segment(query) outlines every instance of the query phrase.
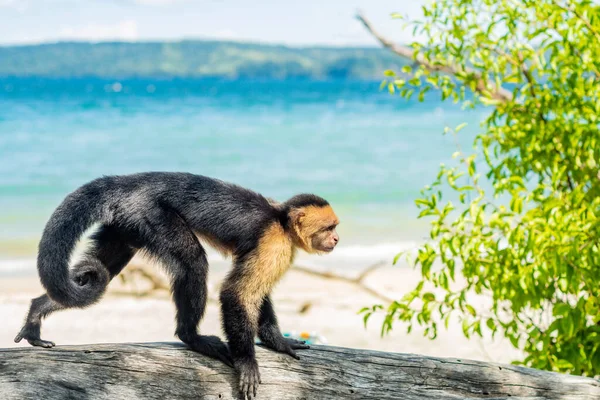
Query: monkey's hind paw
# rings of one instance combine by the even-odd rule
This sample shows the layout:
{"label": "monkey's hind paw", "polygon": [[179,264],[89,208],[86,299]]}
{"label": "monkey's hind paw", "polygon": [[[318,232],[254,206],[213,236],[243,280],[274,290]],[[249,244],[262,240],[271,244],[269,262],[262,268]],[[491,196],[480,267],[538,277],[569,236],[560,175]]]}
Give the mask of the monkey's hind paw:
{"label": "monkey's hind paw", "polygon": [[311,346],[307,345],[305,341],[301,341],[290,338],[284,338],[286,344],[285,348],[282,352],[287,354],[298,360],[300,360],[300,358],[297,354],[295,350],[300,349],[309,349],[310,347]]}
{"label": "monkey's hind paw", "polygon": [[35,339],[31,340],[29,339],[27,340],[30,345],[35,346],[47,348],[51,348],[55,346],[55,343],[51,341],[48,341],[40,339]]}
{"label": "monkey's hind paw", "polygon": [[285,354],[289,355],[294,358],[298,360],[300,359],[295,350],[301,349],[308,349],[311,347],[304,341],[296,340],[291,338],[287,338],[280,336],[262,336],[260,344],[272,350]]}
{"label": "monkey's hind paw", "polygon": [[14,339],[15,343],[21,342],[24,338],[30,345],[39,347],[50,348],[54,347],[55,343],[51,341],[42,340],[39,336],[34,336],[28,334],[22,330]]}
{"label": "monkey's hind paw", "polygon": [[182,335],[181,339],[185,343],[193,350],[204,355],[221,361],[227,365],[233,367],[233,361],[228,347],[219,337],[193,334],[188,336]]}

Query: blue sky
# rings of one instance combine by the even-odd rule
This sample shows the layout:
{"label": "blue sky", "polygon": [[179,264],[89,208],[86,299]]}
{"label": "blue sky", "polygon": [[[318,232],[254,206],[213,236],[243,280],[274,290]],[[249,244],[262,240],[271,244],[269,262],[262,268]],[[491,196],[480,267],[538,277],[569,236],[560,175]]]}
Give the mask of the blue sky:
{"label": "blue sky", "polygon": [[372,45],[376,42],[353,17],[357,9],[361,9],[385,34],[399,41],[409,41],[413,38],[408,30],[403,30],[403,23],[390,17],[390,13],[397,12],[417,18],[421,15],[420,8],[427,0],[304,0],[298,1],[270,0],[5,0],[0,0],[0,44],[23,44],[69,40],[89,40],[94,41],[117,40],[135,41],[160,39],[175,40],[185,38],[209,38],[281,43],[291,45]]}

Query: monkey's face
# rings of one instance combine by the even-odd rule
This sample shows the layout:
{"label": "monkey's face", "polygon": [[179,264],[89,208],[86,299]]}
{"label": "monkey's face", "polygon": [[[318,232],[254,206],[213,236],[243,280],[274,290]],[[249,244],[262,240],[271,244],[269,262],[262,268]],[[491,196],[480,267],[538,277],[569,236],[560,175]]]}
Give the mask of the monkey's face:
{"label": "monkey's face", "polygon": [[297,234],[299,241],[298,245],[306,251],[310,253],[327,253],[332,251],[340,240],[336,230],[339,221],[333,210],[330,206],[321,207],[313,206],[308,206],[294,210],[291,215],[294,228]]}
{"label": "monkey's face", "polygon": [[329,252],[333,251],[339,240],[339,237],[336,231],[337,224],[331,224],[330,226],[325,226],[311,236],[311,247],[315,250],[319,252]]}

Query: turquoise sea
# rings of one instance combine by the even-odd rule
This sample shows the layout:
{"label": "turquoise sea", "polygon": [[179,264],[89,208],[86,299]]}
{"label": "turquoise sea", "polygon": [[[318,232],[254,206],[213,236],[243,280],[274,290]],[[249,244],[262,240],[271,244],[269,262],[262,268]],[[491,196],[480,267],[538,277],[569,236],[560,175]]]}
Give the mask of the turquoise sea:
{"label": "turquoise sea", "polygon": [[156,170],[193,172],[234,182],[281,200],[300,192],[314,192],[328,199],[340,215],[340,253],[350,258],[385,258],[409,244],[423,240],[427,234],[427,222],[416,220],[417,211],[413,202],[422,187],[434,179],[440,163],[449,161],[456,148],[455,137],[442,135],[444,127],[469,122],[468,128],[460,132],[459,142],[468,149],[477,130],[484,111],[465,111],[434,96],[422,103],[402,99],[379,89],[379,82],[349,81],[254,81],[129,79],[125,80],[0,78],[0,261],[0,268],[16,268],[15,260],[33,260],[36,245],[46,220],[65,195],[83,183],[102,175]]}

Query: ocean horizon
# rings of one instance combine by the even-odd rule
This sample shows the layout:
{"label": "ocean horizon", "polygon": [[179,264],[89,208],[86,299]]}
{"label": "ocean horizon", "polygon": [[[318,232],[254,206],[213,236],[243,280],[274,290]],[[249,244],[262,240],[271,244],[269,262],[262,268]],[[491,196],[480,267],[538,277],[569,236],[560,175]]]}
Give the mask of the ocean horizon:
{"label": "ocean horizon", "polygon": [[340,247],[326,264],[363,265],[369,261],[392,260],[394,254],[427,239],[428,221],[418,220],[414,201],[423,187],[434,180],[441,162],[449,162],[457,146],[454,137],[443,134],[444,128],[468,122],[457,139],[463,148],[469,148],[485,114],[482,110],[466,111],[433,95],[424,102],[408,101],[380,89],[380,81],[247,80],[196,79],[0,78],[0,235],[0,274],[15,274],[32,269],[37,244],[45,223],[53,210],[70,191],[99,176],[149,171],[184,171],[213,177],[238,184],[282,201],[296,193],[312,192],[327,198],[340,216]]}

